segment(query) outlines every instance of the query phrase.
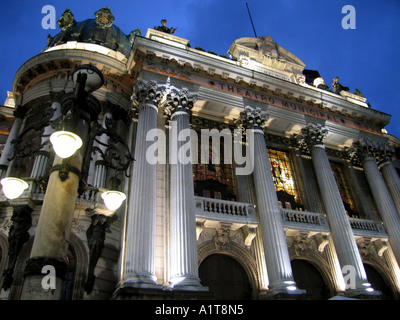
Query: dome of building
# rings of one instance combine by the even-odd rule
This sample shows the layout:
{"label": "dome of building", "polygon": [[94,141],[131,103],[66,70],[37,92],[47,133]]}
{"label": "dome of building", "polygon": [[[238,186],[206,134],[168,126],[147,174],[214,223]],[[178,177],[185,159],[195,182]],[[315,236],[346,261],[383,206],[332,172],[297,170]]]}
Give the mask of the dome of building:
{"label": "dome of building", "polygon": [[96,11],[94,19],[89,19],[79,22],[75,21],[74,16],[70,10],[66,9],[60,18],[57,23],[62,30],[52,38],[49,34],[47,41],[47,49],[52,47],[72,41],[97,44],[122,53],[127,57],[131,48],[134,32],[132,32],[128,35],[126,35],[115,25],[113,23],[115,19],[108,6]]}

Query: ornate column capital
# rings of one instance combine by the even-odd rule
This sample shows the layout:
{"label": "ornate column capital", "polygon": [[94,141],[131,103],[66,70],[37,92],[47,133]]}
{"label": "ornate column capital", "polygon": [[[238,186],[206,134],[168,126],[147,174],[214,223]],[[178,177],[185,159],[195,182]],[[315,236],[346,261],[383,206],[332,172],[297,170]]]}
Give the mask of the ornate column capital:
{"label": "ornate column capital", "polygon": [[303,148],[307,150],[308,150],[317,145],[324,146],[324,140],[329,132],[327,127],[320,125],[322,124],[312,123],[308,123],[305,127],[301,129],[301,134],[297,135],[296,138],[299,145]]}
{"label": "ornate column capital", "polygon": [[361,164],[366,158],[370,157],[375,159],[378,165],[381,165],[391,160],[391,158],[394,152],[394,148],[388,145],[388,143],[374,140],[367,138],[362,138],[357,141],[353,143],[351,147],[347,149],[348,154],[350,158],[353,163]]}
{"label": "ornate column capital", "polygon": [[133,100],[139,104],[139,109],[142,104],[153,106],[153,108],[158,109],[158,106],[162,100],[164,96],[165,92],[165,86],[159,85],[156,81],[152,80],[149,81],[139,80],[135,86],[134,91]]}
{"label": "ornate column capital", "polygon": [[241,127],[245,128],[246,129],[258,129],[262,131],[265,124],[268,121],[269,117],[267,113],[263,112],[262,111],[260,107],[256,107],[254,108],[250,106],[245,106],[244,110],[240,113],[238,121],[237,119],[237,124]]}
{"label": "ornate column capital", "polygon": [[195,102],[197,101],[197,94],[191,93],[188,89],[184,87],[180,89],[175,87],[170,87],[166,97],[166,106],[164,110],[164,114],[169,117],[171,117],[179,112],[182,112],[190,115]]}

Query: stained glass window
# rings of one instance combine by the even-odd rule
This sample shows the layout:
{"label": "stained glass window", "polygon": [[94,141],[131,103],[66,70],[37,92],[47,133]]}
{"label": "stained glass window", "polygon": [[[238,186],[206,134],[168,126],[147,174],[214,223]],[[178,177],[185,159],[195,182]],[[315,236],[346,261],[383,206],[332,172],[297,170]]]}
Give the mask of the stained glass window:
{"label": "stained glass window", "polygon": [[220,159],[219,163],[213,163],[213,152],[215,152],[212,147],[212,140],[210,137],[208,146],[209,158],[208,163],[202,163],[201,158],[201,147],[200,130],[198,134],[199,141],[198,146],[198,164],[193,164],[193,172],[195,195],[205,197],[235,201],[236,197],[234,191],[234,183],[233,179],[232,164],[224,164],[224,139],[221,138],[220,143]]}
{"label": "stained glass window", "polygon": [[339,191],[341,195],[344,206],[349,217],[358,217],[358,214],[356,209],[354,200],[352,196],[351,190],[345,175],[343,167],[341,165],[334,163],[331,162],[330,164],[335,178],[338,186]]}
{"label": "stained glass window", "polygon": [[288,154],[285,152],[269,149],[268,150],[268,154],[271,167],[272,174],[279,201],[281,206],[287,209],[292,209],[301,210],[303,209],[297,181],[294,173],[293,166],[292,162]]}

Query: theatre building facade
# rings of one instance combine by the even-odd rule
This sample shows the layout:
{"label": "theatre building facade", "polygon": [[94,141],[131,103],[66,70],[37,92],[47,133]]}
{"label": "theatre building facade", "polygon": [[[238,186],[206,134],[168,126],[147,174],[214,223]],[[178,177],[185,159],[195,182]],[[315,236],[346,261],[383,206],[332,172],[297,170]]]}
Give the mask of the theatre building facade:
{"label": "theatre building facade", "polygon": [[[82,300],[111,299],[327,299],[337,296],[365,299],[398,299],[400,291],[400,141],[384,129],[392,117],[371,107],[358,88],[352,93],[335,78],[329,87],[317,71],[307,69],[305,63],[270,37],[236,39],[225,56],[191,45],[163,20],[161,26],[148,29],[144,35],[137,29],[127,35],[116,26],[110,9],[106,7],[97,11],[94,18],[78,22],[67,9],[58,22],[61,31],[53,37],[49,36],[45,50],[24,63],[15,75],[12,91],[13,104],[3,105],[2,132],[9,131],[0,159],[0,172],[3,191],[0,195],[0,261],[1,299],[73,299]],[[58,151],[54,137],[59,132],[72,132],[83,145],[70,155],[61,155],[67,148],[66,141]],[[7,195],[6,178],[26,185],[19,197]],[[106,196],[122,194],[122,205],[113,207]]]}

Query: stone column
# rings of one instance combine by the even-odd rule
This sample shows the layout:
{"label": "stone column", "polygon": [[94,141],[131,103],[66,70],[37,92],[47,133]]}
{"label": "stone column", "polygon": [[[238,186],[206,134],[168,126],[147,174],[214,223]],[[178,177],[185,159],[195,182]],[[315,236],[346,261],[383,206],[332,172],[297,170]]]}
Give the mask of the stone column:
{"label": "stone column", "polygon": [[345,210],[341,196],[332,171],[330,165],[323,141],[328,133],[327,127],[323,127],[319,124],[309,123],[306,127],[302,129],[302,134],[298,136],[299,143],[310,150],[313,164],[327,216],[333,242],[342,269],[346,266],[351,266],[345,268],[352,268],[355,272],[355,278],[354,285],[346,290],[346,294],[351,295],[362,294],[366,294],[367,278],[360,254]]}
{"label": "stone column", "polygon": [[14,112],[14,121],[5,145],[0,158],[0,179],[4,178],[8,170],[10,160],[7,160],[12,157],[14,149],[14,145],[12,142],[17,139],[20,132],[25,115],[27,110],[22,106],[18,106]]}
{"label": "stone column", "polygon": [[260,224],[259,224],[269,280],[269,288],[268,295],[287,294],[294,293],[298,294],[299,292],[295,287],[291,265],[282,218],[272,174],[268,155],[264,137],[263,125],[269,117],[262,113],[260,108],[253,108],[247,105],[244,111],[240,113],[239,123],[246,129],[246,135],[254,134],[253,140],[254,146],[254,150],[251,156],[254,160],[254,170],[253,175],[254,179],[257,203],[257,208]]}
{"label": "stone column", "polygon": [[125,253],[123,276],[120,285],[121,288],[159,288],[156,282],[154,259],[155,241],[156,197],[156,164],[152,164],[146,157],[146,152],[152,142],[146,140],[146,136],[150,130],[157,128],[157,119],[158,107],[163,95],[162,91],[155,81],[144,82],[140,81],[136,88],[136,99],[139,104],[139,112],[134,156],[136,161],[134,162],[132,175],[130,179],[130,186],[128,200]]}
{"label": "stone column", "polygon": [[[381,172],[379,170],[374,154],[379,155],[380,151],[379,145],[374,141],[367,139],[360,139],[359,141],[353,144],[352,150],[355,151],[356,155],[362,163],[363,167],[368,183],[384,224],[384,227],[389,237],[389,242],[392,248],[398,263],[400,264],[400,216],[396,208],[395,204]],[[390,170],[384,170],[389,174],[390,174]]]}
{"label": "stone column", "polygon": [[391,194],[396,207],[398,212],[400,213],[400,178],[391,160],[394,149],[385,144],[380,147],[378,155],[379,159],[378,165],[384,179]]}
{"label": "stone column", "polygon": [[[41,140],[41,144],[44,145],[43,147],[35,158],[31,173],[31,178],[37,178],[44,177],[46,173],[45,172],[49,158],[49,152],[51,148],[51,144],[44,144],[50,139],[50,135],[54,132],[54,130],[51,125],[47,125],[44,129],[43,136]],[[51,92],[50,95],[53,101],[51,107],[53,113],[49,121],[53,121],[61,116],[61,107],[60,100],[65,91],[55,93]]]}
{"label": "stone column", "polygon": [[186,161],[184,160],[186,149],[182,146],[191,144],[189,129],[190,129],[189,123],[190,113],[195,101],[195,97],[189,93],[187,89],[183,89],[171,88],[167,98],[167,105],[164,112],[170,117],[169,157],[170,161],[170,269],[169,275],[170,289],[174,290],[195,291],[204,291],[208,289],[200,285],[198,274],[198,266],[195,211],[192,160]]}

